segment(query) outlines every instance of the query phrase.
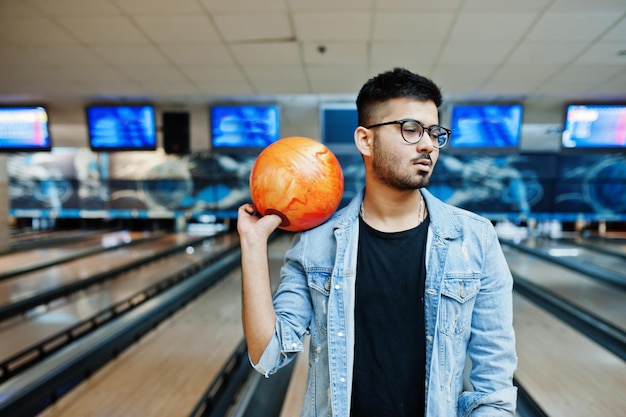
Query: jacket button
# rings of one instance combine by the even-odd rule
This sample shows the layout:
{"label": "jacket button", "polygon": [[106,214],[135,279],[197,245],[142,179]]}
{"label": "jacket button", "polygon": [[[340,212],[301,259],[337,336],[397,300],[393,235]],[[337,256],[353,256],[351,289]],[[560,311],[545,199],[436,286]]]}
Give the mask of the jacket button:
{"label": "jacket button", "polygon": [[466,296],[466,291],[464,287],[463,286],[460,290],[460,294],[459,292],[461,298],[465,298]]}
{"label": "jacket button", "polygon": [[326,291],[330,291],[331,285],[330,280],[328,280],[325,285],[325,289]]}

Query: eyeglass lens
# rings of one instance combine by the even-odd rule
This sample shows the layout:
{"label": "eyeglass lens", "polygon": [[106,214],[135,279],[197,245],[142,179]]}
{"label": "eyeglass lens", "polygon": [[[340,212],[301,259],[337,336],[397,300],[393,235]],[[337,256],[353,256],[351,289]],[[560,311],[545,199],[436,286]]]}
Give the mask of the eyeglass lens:
{"label": "eyeglass lens", "polygon": [[440,148],[446,145],[448,138],[448,132],[440,126],[433,126],[429,128],[425,128],[419,123],[415,121],[406,121],[401,124],[401,133],[404,139],[410,143],[416,143],[420,140],[424,133],[424,130],[427,130],[428,134],[433,142],[433,146]]}

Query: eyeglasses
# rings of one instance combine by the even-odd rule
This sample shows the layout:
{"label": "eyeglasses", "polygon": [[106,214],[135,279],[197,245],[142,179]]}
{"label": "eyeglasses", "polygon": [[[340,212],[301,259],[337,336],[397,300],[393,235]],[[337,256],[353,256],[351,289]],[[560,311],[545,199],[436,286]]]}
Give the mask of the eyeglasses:
{"label": "eyeglasses", "polygon": [[363,126],[367,129],[388,125],[396,124],[400,125],[401,134],[405,142],[412,144],[418,143],[424,135],[424,131],[427,131],[432,141],[433,147],[440,149],[446,146],[452,131],[441,126],[435,125],[428,127],[424,126],[421,122],[413,119],[404,119],[375,124],[368,126]]}

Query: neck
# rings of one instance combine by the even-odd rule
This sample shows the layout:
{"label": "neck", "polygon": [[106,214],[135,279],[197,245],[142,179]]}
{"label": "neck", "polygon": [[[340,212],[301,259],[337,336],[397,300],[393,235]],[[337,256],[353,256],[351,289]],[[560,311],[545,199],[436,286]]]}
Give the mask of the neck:
{"label": "neck", "polygon": [[406,230],[416,227],[423,222],[427,215],[427,209],[426,204],[421,194],[417,189],[408,194],[404,193],[396,198],[372,196],[368,196],[366,191],[365,196],[360,208],[360,215],[365,222],[372,227],[378,230],[386,232],[394,232]]}

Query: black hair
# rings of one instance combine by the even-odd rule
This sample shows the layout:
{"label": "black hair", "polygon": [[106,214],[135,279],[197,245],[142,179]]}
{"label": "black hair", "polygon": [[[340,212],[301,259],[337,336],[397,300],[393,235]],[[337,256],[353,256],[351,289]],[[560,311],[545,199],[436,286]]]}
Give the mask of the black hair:
{"label": "black hair", "polygon": [[397,98],[408,98],[427,101],[432,100],[438,109],[442,103],[441,91],[438,86],[432,81],[425,77],[414,73],[404,68],[395,68],[370,78],[362,87],[357,97],[356,102],[358,114],[358,121],[359,125],[366,125],[370,123],[378,106],[389,100]]}

